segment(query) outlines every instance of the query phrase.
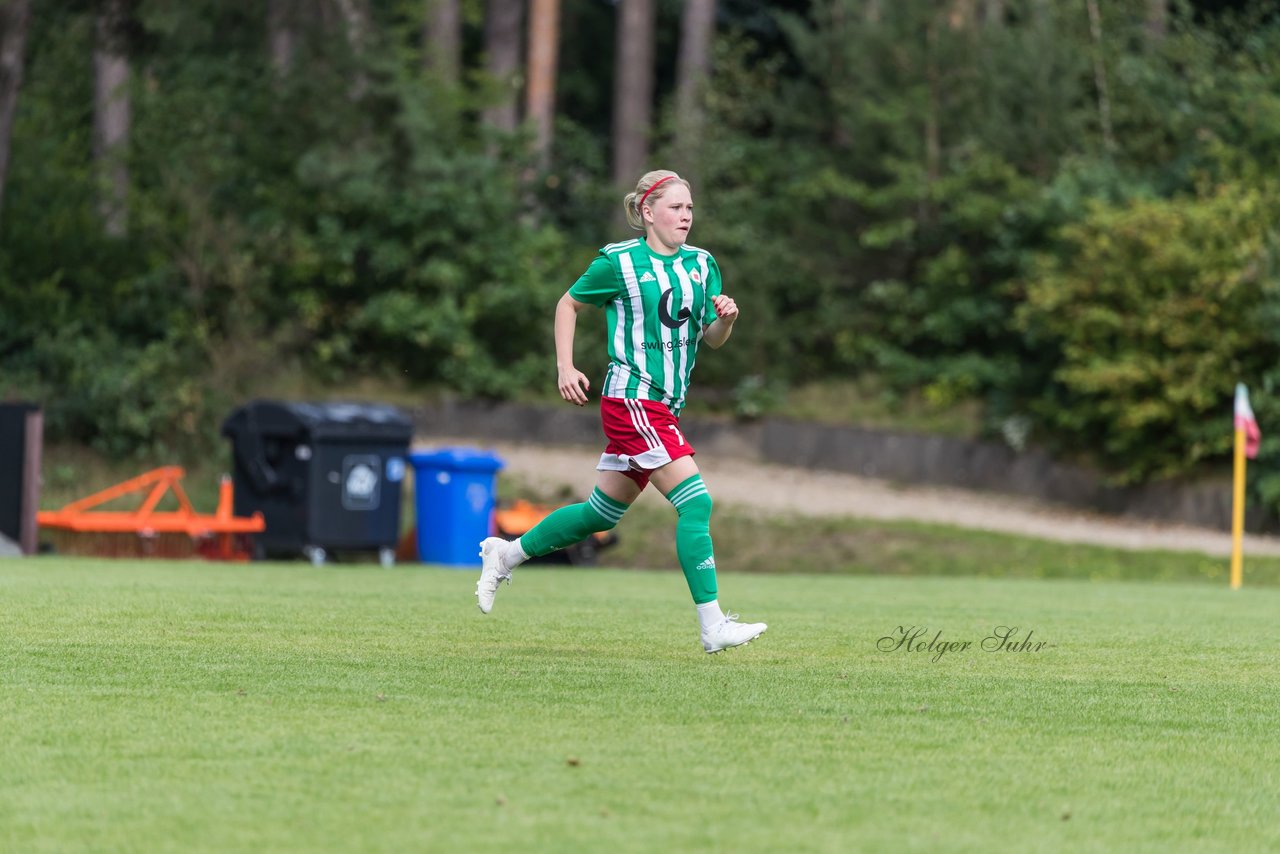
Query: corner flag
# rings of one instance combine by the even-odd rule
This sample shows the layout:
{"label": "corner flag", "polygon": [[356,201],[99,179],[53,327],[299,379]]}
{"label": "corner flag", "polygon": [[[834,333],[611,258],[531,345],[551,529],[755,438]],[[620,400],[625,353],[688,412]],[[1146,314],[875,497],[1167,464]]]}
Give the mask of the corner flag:
{"label": "corner flag", "polygon": [[1234,408],[1234,467],[1232,521],[1232,545],[1230,583],[1231,589],[1239,589],[1242,584],[1242,547],[1245,492],[1245,458],[1256,458],[1261,438],[1260,430],[1250,404],[1246,386],[1242,382],[1236,385]]}
{"label": "corner flag", "polygon": [[1242,382],[1236,385],[1234,408],[1234,428],[1238,431],[1243,430],[1245,434],[1245,454],[1250,459],[1256,459],[1261,438],[1260,430],[1250,404],[1247,388]]}

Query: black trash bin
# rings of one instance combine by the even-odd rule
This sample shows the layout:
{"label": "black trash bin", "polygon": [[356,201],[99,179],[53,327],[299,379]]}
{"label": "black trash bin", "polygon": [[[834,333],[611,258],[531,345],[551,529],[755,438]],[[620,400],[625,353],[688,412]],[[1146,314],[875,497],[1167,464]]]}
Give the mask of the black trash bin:
{"label": "black trash bin", "polygon": [[411,419],[395,407],[380,404],[292,402],[256,400],[237,409],[223,423],[221,433],[232,441],[235,515],[245,516],[262,511],[267,529],[255,538],[255,558],[304,555],[319,566],[334,552],[376,551],[384,567],[393,564],[399,533],[405,459],[412,434]]}
{"label": "black trash bin", "polygon": [[23,402],[0,403],[0,539],[0,556],[13,550],[25,554],[33,554],[37,549],[37,512],[39,503],[41,459],[43,435],[43,413],[37,404]]}

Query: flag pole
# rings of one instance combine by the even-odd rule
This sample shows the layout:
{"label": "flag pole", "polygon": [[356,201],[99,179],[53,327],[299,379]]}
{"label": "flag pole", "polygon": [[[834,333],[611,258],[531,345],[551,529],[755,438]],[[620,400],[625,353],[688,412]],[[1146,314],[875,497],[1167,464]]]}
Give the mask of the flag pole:
{"label": "flag pole", "polygon": [[1245,457],[1246,435],[1244,427],[1239,427],[1234,430],[1234,465],[1232,527],[1232,545],[1230,575],[1230,586],[1233,591],[1242,587],[1242,545],[1245,495]]}

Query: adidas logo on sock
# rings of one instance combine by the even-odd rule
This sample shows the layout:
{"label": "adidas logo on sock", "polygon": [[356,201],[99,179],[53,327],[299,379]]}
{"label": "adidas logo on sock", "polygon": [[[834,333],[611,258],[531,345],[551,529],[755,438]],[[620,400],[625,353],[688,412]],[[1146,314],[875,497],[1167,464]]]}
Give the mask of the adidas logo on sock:
{"label": "adidas logo on sock", "polygon": [[716,566],[714,557],[708,557],[695,567],[695,570],[715,570]]}
{"label": "adidas logo on sock", "polygon": [[656,281],[656,278],[651,271],[645,271],[645,273],[641,276],[639,280],[641,283],[648,282]]}

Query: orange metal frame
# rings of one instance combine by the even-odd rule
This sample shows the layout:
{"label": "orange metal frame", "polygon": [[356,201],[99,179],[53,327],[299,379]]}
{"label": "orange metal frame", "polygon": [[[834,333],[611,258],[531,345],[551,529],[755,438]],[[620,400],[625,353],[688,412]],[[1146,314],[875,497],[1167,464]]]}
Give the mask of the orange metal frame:
{"label": "orange metal frame", "polygon": [[[494,512],[494,519],[498,531],[509,536],[520,536],[530,530],[552,512],[553,508],[533,503],[523,499],[517,499],[508,506],[496,508]],[[606,543],[610,536],[609,532],[600,532],[593,535],[599,542]]]}
{"label": "orange metal frame", "polygon": [[[179,481],[186,474],[181,467],[171,466],[159,468],[66,505],[59,510],[38,512],[37,517],[38,525],[81,532],[116,533],[135,533],[146,536],[164,533],[183,533],[193,538],[222,534],[249,534],[265,531],[265,521],[258,511],[250,517],[237,517],[233,515],[232,485],[230,479],[224,477],[220,484],[218,508],[212,516],[196,513]],[[132,511],[102,511],[94,508],[130,494],[141,492],[149,487],[150,491],[139,507]],[[177,511],[156,512],[155,508],[170,489],[180,503]]]}

